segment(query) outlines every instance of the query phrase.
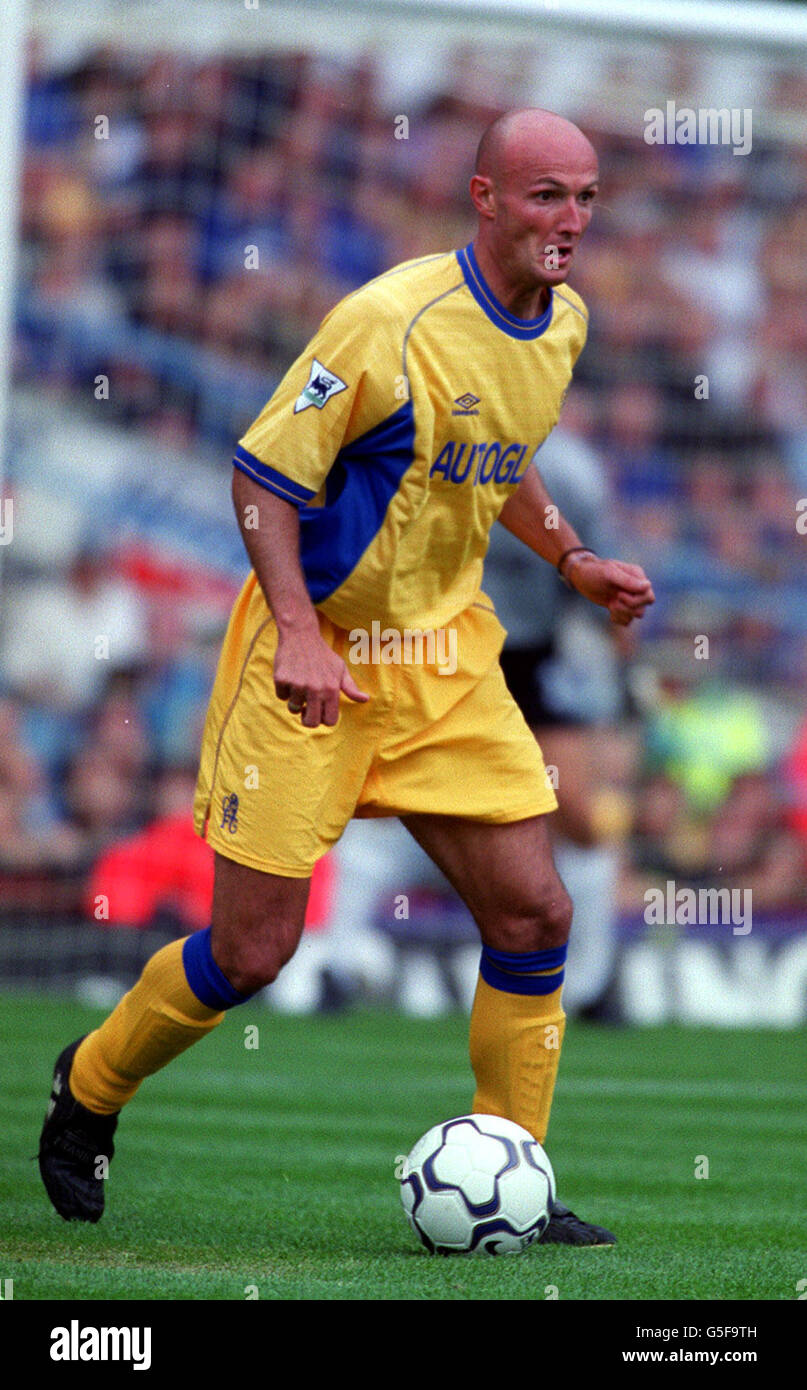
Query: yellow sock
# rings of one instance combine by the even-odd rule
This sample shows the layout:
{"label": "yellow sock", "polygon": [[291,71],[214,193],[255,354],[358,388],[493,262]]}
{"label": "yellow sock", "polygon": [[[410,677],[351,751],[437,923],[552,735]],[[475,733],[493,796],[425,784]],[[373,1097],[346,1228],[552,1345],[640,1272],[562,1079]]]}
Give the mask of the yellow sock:
{"label": "yellow sock", "polygon": [[[565,949],[507,958],[505,953],[485,950],[471,1015],[470,1054],[477,1085],[472,1112],[496,1114],[524,1126],[542,1145],[546,1137],[565,1026],[565,1016],[561,1003]],[[527,973],[523,964],[555,964],[560,959],[560,968]],[[509,975],[500,966],[512,962],[514,973]],[[549,988],[549,992],[531,992]]]}
{"label": "yellow sock", "polygon": [[100,1028],[87,1036],[76,1051],[69,1079],[70,1090],[78,1100],[90,1110],[104,1114],[114,1113],[132,1097],[143,1079],[161,1068],[215,1027],[225,1014],[203,1004],[189,986],[183,963],[183,940],[176,940],[162,948],[148,961],[138,982],[122,999]]}

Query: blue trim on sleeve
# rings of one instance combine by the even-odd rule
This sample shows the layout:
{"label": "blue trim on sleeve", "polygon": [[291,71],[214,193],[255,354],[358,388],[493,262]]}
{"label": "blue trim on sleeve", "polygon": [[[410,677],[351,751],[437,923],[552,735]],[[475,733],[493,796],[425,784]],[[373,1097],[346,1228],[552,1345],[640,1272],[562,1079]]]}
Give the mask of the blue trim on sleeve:
{"label": "blue trim on sleeve", "polygon": [[520,340],[532,340],[542,335],[551,324],[553,313],[553,290],[548,286],[549,304],[541,315],[531,320],[519,318],[504,307],[493,293],[483,276],[475,257],[473,244],[469,243],[466,247],[456,252],[458,262],[469,290],[476,301],[494,325],[510,336]]}
{"label": "blue trim on sleeve", "polygon": [[[483,945],[480,963],[480,974],[488,985],[503,992],[522,995],[546,995],[554,992],[562,985],[565,975],[566,945],[558,948],[530,953],[506,953]],[[549,975],[525,973],[532,970],[553,970],[557,966],[562,967]],[[500,968],[506,963],[507,969]]]}
{"label": "blue trim on sleeve", "polygon": [[211,927],[192,933],[184,942],[182,955],[183,965],[189,987],[199,1000],[208,1007],[220,1011],[228,1009],[244,1002],[252,996],[234,989],[214,960],[211,947]]}
{"label": "blue trim on sleeve", "polygon": [[311,501],[316,494],[263,462],[239,445],[236,449],[233,461],[234,467],[285,500],[295,503],[299,507]]}
{"label": "blue trim on sleeve", "polygon": [[312,602],[319,603],[335,592],[354,570],[383,525],[389,505],[414,458],[415,426],[413,406],[410,398],[392,415],[339,451],[327,476],[325,502],[322,507],[303,507],[300,512],[301,562]]}

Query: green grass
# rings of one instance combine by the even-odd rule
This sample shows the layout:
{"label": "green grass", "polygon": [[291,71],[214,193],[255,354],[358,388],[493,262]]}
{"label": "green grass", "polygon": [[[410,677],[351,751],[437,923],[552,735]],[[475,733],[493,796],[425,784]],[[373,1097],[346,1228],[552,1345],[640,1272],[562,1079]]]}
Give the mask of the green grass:
{"label": "green grass", "polygon": [[[35,1151],[54,1057],[67,1041],[96,1025],[102,1015],[69,1001],[25,995],[0,997],[0,1045],[5,1079],[0,1106],[0,1205],[3,1211],[0,1279],[13,1278],[15,1299],[243,1299],[254,1284],[261,1299],[543,1299],[554,1285],[560,1299],[707,1299],[793,1300],[807,1269],[803,1233],[805,1044],[803,1034],[665,1028],[610,1030],[572,1025],[567,1032],[548,1145],[564,1202],[617,1230],[617,1248],[585,1251],[540,1246],[515,1259],[430,1258],[417,1245],[404,1220],[394,1176],[394,1161],[434,1122],[468,1110],[472,1093],[464,1018],[421,1022],[382,1012],[290,1019],[248,1006],[145,1085],[120,1121],[104,1220],[97,1226],[66,1224],[51,1210],[30,1157]],[[256,1022],[260,1030],[258,1050],[244,1048],[244,1028]],[[694,1178],[699,1155],[708,1158],[709,1178]]]}

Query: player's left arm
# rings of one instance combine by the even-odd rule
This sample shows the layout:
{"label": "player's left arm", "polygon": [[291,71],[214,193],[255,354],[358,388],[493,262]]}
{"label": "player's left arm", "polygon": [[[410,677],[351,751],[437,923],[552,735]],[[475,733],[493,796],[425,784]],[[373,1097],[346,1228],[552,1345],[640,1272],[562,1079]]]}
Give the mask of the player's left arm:
{"label": "player's left arm", "polygon": [[[566,558],[563,567],[563,576],[578,593],[608,610],[612,621],[623,626],[640,617],[655,598],[650,582],[640,566],[616,560],[604,559],[582,548]],[[561,516],[553,502],[535,466],[529,468],[517,489],[507,500],[498,519],[508,530],[537,554],[555,566],[565,553],[583,545],[573,527]]]}

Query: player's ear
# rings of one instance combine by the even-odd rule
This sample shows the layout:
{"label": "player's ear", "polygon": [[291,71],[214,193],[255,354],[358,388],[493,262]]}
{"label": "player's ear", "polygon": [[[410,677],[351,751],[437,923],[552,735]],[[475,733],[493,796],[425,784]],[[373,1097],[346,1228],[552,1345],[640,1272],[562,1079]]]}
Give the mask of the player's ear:
{"label": "player's ear", "polygon": [[470,194],[473,204],[480,216],[491,218],[495,215],[495,198],[493,182],[489,176],[474,174],[470,182]]}

